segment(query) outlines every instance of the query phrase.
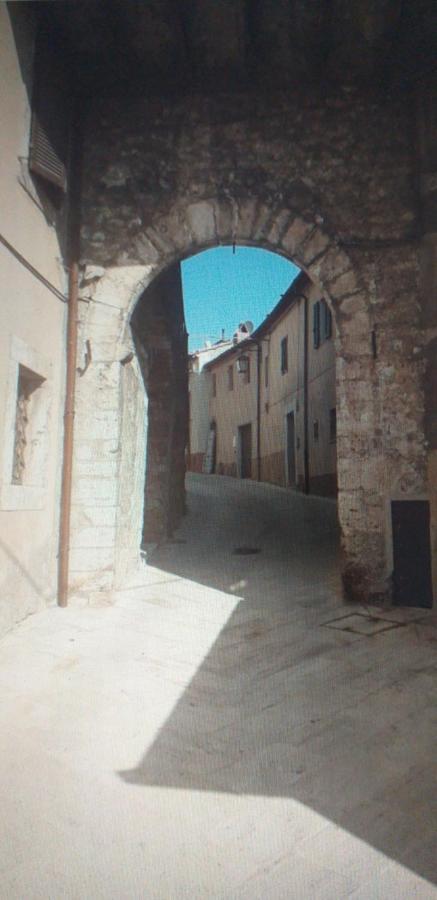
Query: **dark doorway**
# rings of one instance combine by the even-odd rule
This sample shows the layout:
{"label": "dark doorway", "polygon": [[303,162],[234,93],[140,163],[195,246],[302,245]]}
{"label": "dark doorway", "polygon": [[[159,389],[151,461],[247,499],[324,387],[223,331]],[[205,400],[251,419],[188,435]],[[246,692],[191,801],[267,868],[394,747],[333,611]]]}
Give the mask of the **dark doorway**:
{"label": "dark doorway", "polygon": [[295,486],[296,482],[296,464],[295,441],[295,418],[294,411],[287,413],[286,422],[286,452],[287,456],[286,460],[287,466],[287,486]]}
{"label": "dark doorway", "polygon": [[421,500],[409,500],[407,501],[392,501],[393,555],[393,597],[395,605],[431,608],[433,603],[431,569],[430,526],[429,501]]}
{"label": "dark doorway", "polygon": [[251,424],[247,424],[239,427],[239,446],[240,468],[240,478],[251,478],[252,474],[252,433]]}

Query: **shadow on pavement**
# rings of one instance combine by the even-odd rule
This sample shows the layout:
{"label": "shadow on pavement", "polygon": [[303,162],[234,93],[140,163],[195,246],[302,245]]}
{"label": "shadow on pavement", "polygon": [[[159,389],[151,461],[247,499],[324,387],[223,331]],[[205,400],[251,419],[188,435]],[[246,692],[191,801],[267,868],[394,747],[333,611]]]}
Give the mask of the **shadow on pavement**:
{"label": "shadow on pavement", "polygon": [[[232,510],[232,484],[222,503],[213,485],[204,494],[193,483],[189,518],[177,536],[186,543],[169,543],[156,550],[151,561],[154,566],[197,583],[229,592],[234,583],[241,600],[147,753],[135,769],[118,774],[127,782],[145,786],[156,785],[188,790],[292,798],[430,881],[435,879],[432,776],[435,771],[435,746],[430,721],[436,717],[432,694],[436,665],[430,630],[413,625],[367,637],[328,628],[323,623],[347,612],[338,594],[337,533],[334,505],[290,498],[288,492],[236,491],[238,511]],[[256,556],[239,557],[231,552],[238,542],[261,547]]]}

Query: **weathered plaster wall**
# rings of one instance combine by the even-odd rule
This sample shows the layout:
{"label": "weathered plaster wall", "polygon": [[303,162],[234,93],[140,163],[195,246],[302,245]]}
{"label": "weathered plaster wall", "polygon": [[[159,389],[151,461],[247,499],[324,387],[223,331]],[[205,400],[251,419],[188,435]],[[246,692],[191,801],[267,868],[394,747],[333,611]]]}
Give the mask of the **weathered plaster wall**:
{"label": "weathered plaster wall", "polygon": [[[64,353],[65,305],[23,267],[5,247],[0,246],[0,275],[2,286],[2,298],[0,306],[0,635],[23,617],[55,599],[57,575],[58,510],[62,445],[62,400],[64,377]],[[66,283],[56,231],[47,223],[27,168],[30,119],[29,98],[18,58],[6,4],[0,5],[0,49],[2,85],[8,87],[0,92],[1,147],[0,162],[0,233],[60,291],[65,291]],[[18,364],[24,365],[44,378],[31,418],[39,405],[37,426],[27,430],[26,464],[23,485],[11,484]],[[35,464],[29,467],[29,458],[36,453]],[[31,34],[29,34],[29,54],[31,59]]]}
{"label": "weathered plaster wall", "polygon": [[[252,478],[256,478],[257,434],[256,425],[257,405],[256,346],[251,344],[247,347],[243,347],[222,360],[218,359],[212,363],[208,378],[209,394],[209,419],[216,422],[216,473],[221,474],[239,475],[238,440],[238,427],[251,424],[252,458]],[[239,374],[237,370],[237,359],[243,355],[248,358],[250,369],[250,381],[245,373]],[[228,370],[231,366],[233,370],[233,390],[229,391]],[[216,396],[212,392],[212,378],[215,374]]]}
{"label": "weathered plaster wall", "polygon": [[210,426],[209,401],[210,388],[208,374],[202,369],[206,364],[232,345],[230,339],[209,347],[205,347],[191,355],[189,377],[189,452],[187,456],[187,470],[201,472],[207,445]]}
{"label": "weathered plaster wall", "polygon": [[[313,307],[321,298],[320,291],[306,279],[300,294],[298,288],[293,302],[260,338],[254,333],[254,343],[219,358],[210,366],[210,392],[212,373],[216,378],[216,396],[211,395],[209,417],[216,422],[217,447],[216,456],[218,473],[235,475],[239,474],[238,455],[238,427],[247,424],[252,425],[252,478],[258,478],[258,454],[260,458],[260,479],[281,485],[305,489],[305,464],[304,457],[305,435],[304,347],[307,340],[308,366],[308,468],[310,492],[336,495],[336,444],[330,441],[329,410],[336,406],[335,385],[335,351],[333,338],[321,340],[318,349],[313,346],[312,323]],[[296,477],[293,483],[289,483],[286,459],[287,450],[286,417],[289,412],[294,412]],[[259,339],[262,347],[260,377],[260,448],[257,447],[257,393],[258,389],[257,356]],[[245,375],[238,374],[237,359],[242,354],[249,356],[251,364],[251,378],[248,384]],[[282,371],[281,358],[281,342],[286,337],[288,341],[288,363],[286,371]],[[233,368],[233,391],[229,389],[228,367]],[[314,437],[312,423],[318,421],[318,439]],[[307,335],[305,327],[305,307],[308,316]],[[268,369],[268,377],[266,385],[266,365]]]}
{"label": "weathered plaster wall", "polygon": [[[303,489],[305,481],[304,448],[304,366],[305,314],[304,299],[302,296],[273,328],[271,334],[263,340],[263,358],[261,384],[262,439],[261,444],[262,468],[266,479],[285,485],[287,480],[285,458],[285,418],[288,412],[294,411],[296,435],[296,484]],[[335,494],[336,472],[336,456],[335,445],[329,442],[329,409],[336,406],[335,387],[335,350],[333,337],[321,342],[317,350],[313,346],[312,324],[314,304],[321,299],[320,289],[308,282],[303,289],[307,302],[308,331],[307,335],[308,359],[308,461],[310,492]],[[288,372],[281,373],[281,339],[288,336]],[[315,441],[312,425],[316,419],[319,423],[319,439]],[[268,387],[265,383],[266,356],[268,356]]]}
{"label": "weathered plaster wall", "polygon": [[[280,251],[305,269],[331,304],[337,323],[337,378],[339,511],[346,557],[345,582],[355,597],[389,593],[391,536],[387,512],[391,496],[422,496],[427,491],[423,421],[423,368],[418,289],[420,224],[410,137],[412,132],[411,106],[403,97],[378,97],[343,94],[324,96],[309,93],[304,96],[233,95],[170,101],[165,99],[99,102],[93,106],[85,136],[82,243],[83,260],[122,273],[142,264],[146,279],[180,257],[216,243],[237,241]],[[108,364],[116,347],[107,345]]]}

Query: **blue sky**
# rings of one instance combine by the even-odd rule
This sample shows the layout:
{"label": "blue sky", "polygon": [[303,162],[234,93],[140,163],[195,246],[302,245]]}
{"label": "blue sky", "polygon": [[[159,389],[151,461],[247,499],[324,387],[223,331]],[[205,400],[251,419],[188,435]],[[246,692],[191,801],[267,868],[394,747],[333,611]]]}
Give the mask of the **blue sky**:
{"label": "blue sky", "polygon": [[218,247],[203,252],[184,261],[181,265],[186,325],[189,335],[189,351],[203,347],[206,340],[215,341],[221,337],[221,329],[225,328],[225,337],[230,337],[240,321],[252,320],[256,328],[275,305],[294,279],[299,273],[299,269],[281,256],[260,249],[236,246],[234,255],[231,247]]}

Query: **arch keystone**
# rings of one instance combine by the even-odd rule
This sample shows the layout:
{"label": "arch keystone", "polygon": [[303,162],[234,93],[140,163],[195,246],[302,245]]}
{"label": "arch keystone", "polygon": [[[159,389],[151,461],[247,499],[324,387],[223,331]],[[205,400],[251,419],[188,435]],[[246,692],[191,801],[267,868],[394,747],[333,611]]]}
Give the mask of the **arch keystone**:
{"label": "arch keystone", "polygon": [[218,243],[223,243],[232,242],[233,236],[235,231],[236,209],[234,202],[227,198],[221,198],[215,202],[215,218],[217,237]]}
{"label": "arch keystone", "polygon": [[249,199],[245,201],[239,201],[236,206],[235,215],[236,236],[238,240],[251,239],[257,214],[257,202],[253,199]]}

